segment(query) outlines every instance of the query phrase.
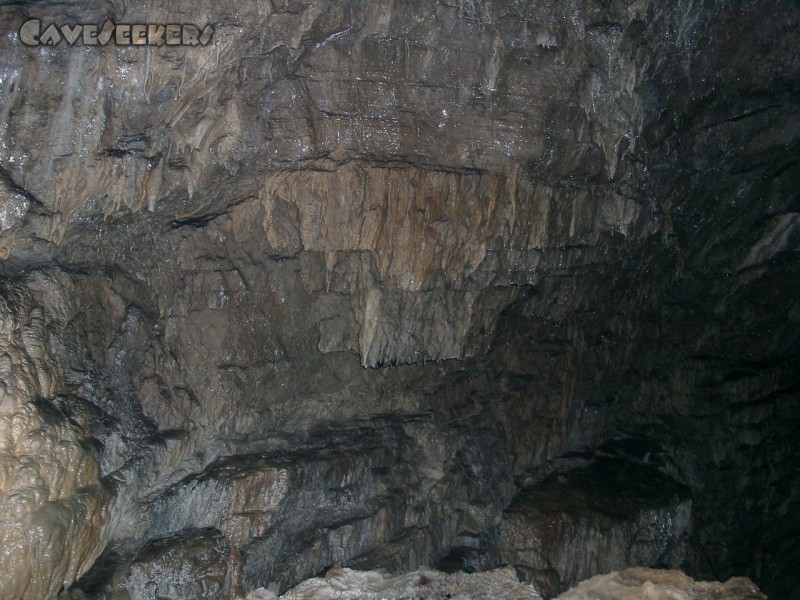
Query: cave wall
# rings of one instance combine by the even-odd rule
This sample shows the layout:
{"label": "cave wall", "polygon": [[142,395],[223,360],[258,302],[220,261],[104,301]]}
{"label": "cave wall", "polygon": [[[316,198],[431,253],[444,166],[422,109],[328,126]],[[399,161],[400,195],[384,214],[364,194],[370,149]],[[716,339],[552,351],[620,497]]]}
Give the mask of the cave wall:
{"label": "cave wall", "polygon": [[[268,584],[282,590],[336,562],[407,569],[440,560],[454,546],[489,548],[480,567],[493,567],[504,511],[517,491],[560,471],[571,451],[595,451],[620,438],[646,441],[659,468],[692,490],[693,539],[681,565],[700,576],[750,575],[781,597],[796,592],[797,478],[798,232],[798,9],[792,2],[605,2],[526,3],[512,2],[381,2],[157,3],[0,4],[3,25],[0,94],[0,235],[5,361],[3,502],[26,507],[6,517],[8,558],[23,566],[7,572],[1,598],[51,597],[100,561],[84,582],[85,592],[224,596]],[[215,34],[208,47],[24,46],[16,33],[29,17],[49,22],[211,23]],[[207,577],[163,570],[187,547],[202,555]],[[17,421],[37,434],[41,449],[21,450]],[[25,545],[40,531],[52,541],[43,555]],[[31,465],[56,463],[29,479]]]}

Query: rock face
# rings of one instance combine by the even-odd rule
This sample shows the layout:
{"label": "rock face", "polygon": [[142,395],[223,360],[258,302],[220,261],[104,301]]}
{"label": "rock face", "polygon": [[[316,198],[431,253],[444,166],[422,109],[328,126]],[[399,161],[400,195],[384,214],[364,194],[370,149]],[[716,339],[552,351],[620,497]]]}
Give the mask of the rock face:
{"label": "rock face", "polygon": [[691,502],[688,489],[666,476],[656,468],[657,457],[648,451],[641,455],[647,462],[638,462],[604,451],[600,457],[573,456],[571,468],[561,469],[535,485],[520,491],[505,514],[501,527],[499,550],[503,560],[514,566],[525,581],[531,581],[544,596],[550,598],[594,574],[605,573],[632,565],[679,566],[686,556],[691,528]]}
{"label": "rock face", "polygon": [[115,553],[107,553],[82,582],[81,587],[61,593],[58,598],[83,600],[88,596],[119,598],[135,597],[146,598],[230,598],[229,583],[229,557],[231,549],[226,539],[219,531],[211,529],[186,530],[173,536],[149,541],[130,559]]}
{"label": "rock face", "polygon": [[293,588],[279,598],[264,588],[259,588],[247,596],[247,600],[389,600],[414,597],[422,600],[451,599],[462,600],[489,598],[501,600],[542,600],[540,596],[532,586],[518,583],[513,569],[508,568],[473,574],[450,574],[429,570],[420,570],[389,578],[377,571],[357,571],[350,569],[333,568],[327,572],[324,578],[310,579]]}
{"label": "rock face", "polygon": [[[554,499],[527,495],[531,490],[569,496],[559,509],[588,536],[613,531],[604,568],[622,568],[637,560],[684,568],[697,577],[751,576],[774,598],[798,595],[798,410],[800,189],[799,10],[794,2],[602,0],[558,2],[227,1],[0,3],[0,380],[0,499],[4,560],[0,600],[52,598],[64,587],[76,598],[234,597],[264,586],[280,593],[334,564],[404,571],[442,561],[491,570],[509,549],[561,566],[574,548],[561,537],[539,547],[537,535]],[[195,46],[68,43],[75,25],[190,24],[214,34]],[[658,450],[630,457],[609,489],[585,489],[576,456],[598,456],[610,446],[641,443]],[[22,24],[36,20],[64,38],[56,45],[22,43]],[[638,486],[642,469],[679,495],[653,496]],[[553,590],[602,566],[584,569],[558,568]],[[651,528],[666,532],[652,545],[642,543]],[[601,505],[619,499],[626,509],[618,514]],[[510,530],[532,532],[510,543]]]}
{"label": "rock face", "polygon": [[[503,600],[542,599],[533,587],[517,581],[513,569],[498,569],[482,573],[447,575],[438,571],[421,570],[390,578],[379,572],[332,568],[324,577],[307,580],[279,597],[264,588],[255,590],[244,600],[399,600],[410,598],[421,600],[436,600],[450,598],[461,600],[482,600],[488,598]],[[766,598],[750,580],[744,577],[733,578],[724,583],[716,582],[697,582],[679,571],[657,570],[637,567],[592,578],[559,596],[557,600],[662,600],[762,600]]]}

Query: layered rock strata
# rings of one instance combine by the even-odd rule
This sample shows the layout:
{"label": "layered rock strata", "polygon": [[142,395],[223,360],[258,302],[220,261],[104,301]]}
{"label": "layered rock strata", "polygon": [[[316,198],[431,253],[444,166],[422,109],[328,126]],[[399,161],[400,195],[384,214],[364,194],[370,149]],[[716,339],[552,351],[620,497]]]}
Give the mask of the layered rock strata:
{"label": "layered rock strata", "polygon": [[[184,593],[223,597],[272,581],[280,592],[338,562],[406,571],[465,548],[481,570],[498,566],[502,515],[515,493],[559,473],[559,458],[598,451],[610,440],[642,439],[658,447],[670,478],[690,488],[693,531],[684,560],[694,575],[721,578],[747,573],[778,598],[798,592],[797,379],[800,309],[797,301],[800,119],[796,4],[789,2],[513,2],[220,2],[134,3],[0,3],[0,268],[4,356],[0,354],[3,469],[1,495],[7,563],[0,599],[51,598],[95,564],[70,594],[143,596]],[[25,45],[19,29],[30,18],[49,23],[209,23],[214,35],[205,45]]]}

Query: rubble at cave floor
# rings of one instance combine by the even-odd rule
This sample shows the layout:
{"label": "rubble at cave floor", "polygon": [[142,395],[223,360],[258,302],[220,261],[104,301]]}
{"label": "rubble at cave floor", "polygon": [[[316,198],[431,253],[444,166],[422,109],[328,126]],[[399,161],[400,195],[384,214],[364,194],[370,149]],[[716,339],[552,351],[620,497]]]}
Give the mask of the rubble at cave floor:
{"label": "rubble at cave floor", "polygon": [[[374,571],[356,571],[339,567],[329,570],[325,577],[307,580],[280,596],[262,588],[253,591],[243,600],[519,600],[541,600],[542,598],[532,585],[519,583],[512,568],[498,569],[481,573],[448,575],[438,571],[420,570],[393,577]],[[679,571],[638,568],[630,568],[623,571],[595,576],[560,595],[553,600],[767,600],[750,580],[744,577],[733,578],[724,583],[713,581],[696,581]]]}

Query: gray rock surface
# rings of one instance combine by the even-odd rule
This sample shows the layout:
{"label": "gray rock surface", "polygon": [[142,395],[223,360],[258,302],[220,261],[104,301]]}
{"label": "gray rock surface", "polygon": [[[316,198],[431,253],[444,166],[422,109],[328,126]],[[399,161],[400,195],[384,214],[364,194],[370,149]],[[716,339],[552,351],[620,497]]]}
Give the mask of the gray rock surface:
{"label": "gray rock surface", "polygon": [[530,585],[519,583],[513,569],[507,568],[472,574],[457,573],[449,574],[427,569],[422,569],[394,577],[390,577],[378,571],[361,571],[335,567],[326,572],[325,577],[306,580],[279,597],[262,587],[248,594],[245,600],[389,600],[405,598],[413,598],[421,600],[434,600],[451,598],[455,600],[465,600],[489,598],[500,600],[541,600],[541,595]]}
{"label": "gray rock surface", "polygon": [[[501,526],[499,549],[502,559],[514,567],[523,580],[532,582],[545,597],[551,598],[595,574],[606,573],[633,565],[648,567],[679,567],[687,555],[692,526],[689,490],[657,469],[655,453],[644,452],[645,461],[634,461],[606,448],[600,456],[571,456],[572,466],[560,469],[536,485],[521,490],[507,510]],[[638,445],[626,439],[629,449]]]}
{"label": "gray rock surface", "polygon": [[110,515],[111,488],[101,480],[99,450],[89,432],[91,405],[80,398],[63,393],[63,363],[58,351],[65,352],[58,321],[38,304],[23,287],[4,281],[0,283],[0,448],[0,543],[4,565],[0,572],[0,598],[51,598],[64,586],[69,586],[90,567],[103,548]]}
{"label": "gray rock surface", "polygon": [[[0,2],[0,452],[0,499],[4,560],[0,600],[53,598],[63,586],[91,598],[197,594],[228,598],[271,583],[279,593],[337,563],[401,573],[463,551],[477,569],[499,566],[502,519],[516,492],[549,480],[575,452],[596,453],[611,440],[644,440],[659,447],[661,472],[690,490],[692,530],[681,565],[698,577],[752,576],[774,598],[798,595],[798,476],[800,308],[798,301],[800,94],[799,8],[790,0],[657,2],[650,0],[429,2],[273,0],[269,2],[92,0],[80,3]],[[209,44],[193,46],[24,45],[18,32],[29,18],[48,23],[190,23],[215,30]]]}

